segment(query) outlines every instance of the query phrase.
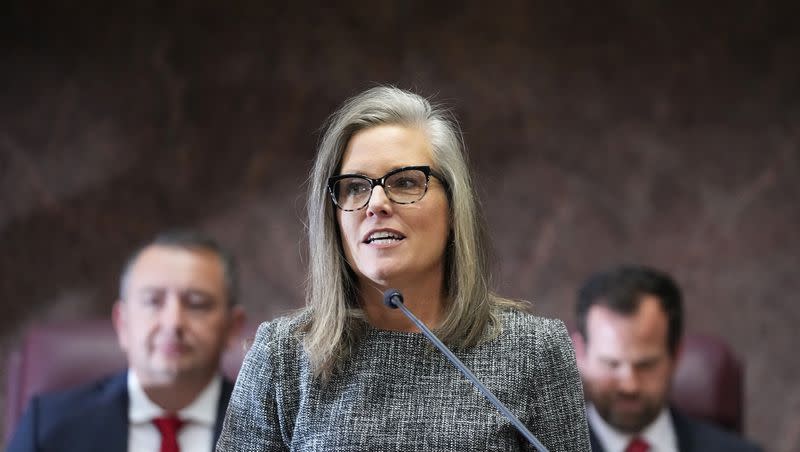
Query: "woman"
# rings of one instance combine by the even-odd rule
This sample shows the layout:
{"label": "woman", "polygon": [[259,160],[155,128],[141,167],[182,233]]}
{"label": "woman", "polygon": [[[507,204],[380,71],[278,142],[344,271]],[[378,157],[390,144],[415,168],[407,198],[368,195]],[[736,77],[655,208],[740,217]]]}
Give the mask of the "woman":
{"label": "woman", "polygon": [[439,336],[498,398],[552,451],[590,451],[580,381],[570,340],[562,323],[526,314],[521,304],[490,293],[486,234],[479,204],[466,163],[459,128],[449,115],[418,95],[391,87],[376,87],[348,100],[331,118],[315,159],[308,196],[310,271],[306,308],[297,315],[262,324],[240,372],[218,445],[217,451],[388,451],[492,451],[533,450],[506,419],[419,333],[400,311],[384,307],[382,292],[391,287],[403,292],[406,306]]}

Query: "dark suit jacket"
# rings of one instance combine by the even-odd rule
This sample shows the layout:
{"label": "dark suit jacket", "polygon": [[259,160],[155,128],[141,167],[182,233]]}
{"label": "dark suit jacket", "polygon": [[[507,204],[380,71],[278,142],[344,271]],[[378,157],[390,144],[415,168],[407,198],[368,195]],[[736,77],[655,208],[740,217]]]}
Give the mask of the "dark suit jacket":
{"label": "dark suit jacket", "polygon": [[[19,423],[6,452],[126,452],[128,444],[128,406],[127,371],[115,375],[75,389],[33,397]],[[218,407],[214,438],[215,443],[219,435],[233,386],[230,381],[224,380]]]}
{"label": "dark suit jacket", "polygon": [[[678,448],[680,452],[761,452],[761,448],[732,433],[707,423],[689,418],[671,409],[672,418],[678,442]],[[593,452],[605,452],[594,432],[590,426],[590,438]]]}

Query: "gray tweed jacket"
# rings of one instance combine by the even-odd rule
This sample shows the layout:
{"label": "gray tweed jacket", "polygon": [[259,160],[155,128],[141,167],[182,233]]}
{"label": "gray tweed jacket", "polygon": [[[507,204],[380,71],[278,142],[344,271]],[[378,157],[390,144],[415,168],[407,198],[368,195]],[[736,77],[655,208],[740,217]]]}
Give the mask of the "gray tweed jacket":
{"label": "gray tweed jacket", "polygon": [[[278,319],[262,325],[240,371],[217,446],[217,452],[296,451],[523,451],[534,450],[506,419],[420,334],[381,330],[370,328],[339,371],[325,385],[313,377],[301,344],[293,333],[305,316]],[[570,339],[562,321],[545,319],[517,311],[502,312],[503,331],[500,336],[467,350],[457,351],[457,355],[496,396],[553,452],[591,451],[581,384]]]}

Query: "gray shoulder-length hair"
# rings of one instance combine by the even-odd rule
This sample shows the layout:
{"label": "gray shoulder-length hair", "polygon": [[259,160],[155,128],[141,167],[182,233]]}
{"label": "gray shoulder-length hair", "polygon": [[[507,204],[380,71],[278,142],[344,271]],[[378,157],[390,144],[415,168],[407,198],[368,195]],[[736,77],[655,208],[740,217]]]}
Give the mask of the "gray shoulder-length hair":
{"label": "gray shoulder-length hair", "polygon": [[495,317],[499,306],[522,308],[521,303],[499,297],[490,291],[489,246],[484,217],[466,160],[460,128],[454,118],[447,110],[435,105],[419,95],[393,87],[379,86],[363,92],[348,100],[330,117],[320,143],[310,178],[307,203],[310,278],[307,285],[306,302],[309,320],[304,327],[303,343],[315,375],[327,379],[364,333],[365,317],[358,303],[358,288],[355,275],[344,257],[334,206],[327,190],[327,179],[338,173],[344,151],[351,137],[360,130],[381,125],[398,125],[419,129],[427,135],[432,148],[434,167],[443,177],[448,197],[451,229],[450,242],[446,249],[444,283],[446,304],[444,320],[435,331],[441,340],[454,347],[470,347],[499,333],[500,324]]}

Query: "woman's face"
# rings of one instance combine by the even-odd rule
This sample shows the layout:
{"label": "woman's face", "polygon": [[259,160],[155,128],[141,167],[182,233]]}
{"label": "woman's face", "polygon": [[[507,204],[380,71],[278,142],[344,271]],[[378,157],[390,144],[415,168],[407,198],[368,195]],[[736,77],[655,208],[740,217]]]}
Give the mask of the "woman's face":
{"label": "woman's face", "polygon": [[[441,282],[444,270],[444,255],[450,227],[447,196],[442,182],[431,175],[426,193],[419,201],[409,204],[397,204],[388,199],[383,187],[375,186],[368,203],[363,209],[352,211],[337,210],[337,217],[346,259],[359,278],[359,285],[377,285],[383,288],[394,287],[406,287],[436,278]],[[418,129],[392,125],[382,125],[359,131],[352,136],[344,152],[340,174],[358,174],[378,179],[394,169],[407,166],[433,165],[431,146],[425,134]]]}

